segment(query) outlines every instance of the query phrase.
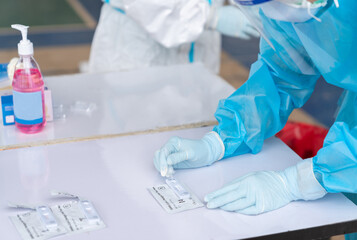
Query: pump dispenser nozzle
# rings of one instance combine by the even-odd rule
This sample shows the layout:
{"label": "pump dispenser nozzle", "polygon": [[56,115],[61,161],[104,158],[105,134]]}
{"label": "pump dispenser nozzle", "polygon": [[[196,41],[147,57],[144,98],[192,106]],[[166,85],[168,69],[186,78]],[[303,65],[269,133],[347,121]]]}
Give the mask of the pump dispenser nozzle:
{"label": "pump dispenser nozzle", "polygon": [[33,46],[32,42],[27,39],[28,26],[26,26],[19,24],[14,24],[10,26],[14,29],[21,31],[22,36],[22,40],[18,43],[18,51],[19,55],[33,55]]}

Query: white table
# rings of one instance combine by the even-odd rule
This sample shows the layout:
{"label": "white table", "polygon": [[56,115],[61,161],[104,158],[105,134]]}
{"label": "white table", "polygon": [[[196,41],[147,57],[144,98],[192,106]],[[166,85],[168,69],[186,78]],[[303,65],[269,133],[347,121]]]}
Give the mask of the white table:
{"label": "white table", "polygon": [[[211,129],[206,127],[186,130],[96,140],[0,151],[0,217],[1,239],[12,240],[20,238],[8,218],[9,215],[15,215],[15,211],[5,208],[7,201],[26,203],[41,203],[54,204],[61,201],[50,200],[49,193],[51,189],[66,191],[88,198],[93,202],[108,227],[104,229],[84,234],[62,237],[57,239],[89,240],[94,239],[241,239],[291,231],[357,220],[357,207],[341,194],[329,194],[322,199],[308,202],[300,201],[294,202],[278,210],[257,216],[249,216],[202,208],[170,215],[165,212],[146,189],[163,181],[154,167],[152,161],[154,151],[161,147],[172,135],[198,139]],[[272,138],[265,142],[262,152],[256,155],[249,154],[224,160],[204,168],[177,171],[176,177],[190,187],[202,201],[205,194],[217,189],[235,178],[252,171],[261,170],[281,170],[302,160],[278,139]]]}
{"label": "white table", "polygon": [[[208,125],[215,121],[214,114],[219,100],[228,97],[234,90],[229,84],[206,69],[200,64],[191,64],[174,66],[150,68],[127,72],[114,72],[90,74],[81,74],[45,77],[46,84],[52,92],[56,120],[49,122],[41,133],[27,135],[20,132],[13,126],[0,126],[0,149],[5,149],[17,147],[31,146],[53,142],[65,142],[69,140],[101,137],[111,135],[119,135],[141,131],[154,130],[175,126],[190,125]],[[79,111],[81,105],[94,107],[92,111],[88,112]]]}

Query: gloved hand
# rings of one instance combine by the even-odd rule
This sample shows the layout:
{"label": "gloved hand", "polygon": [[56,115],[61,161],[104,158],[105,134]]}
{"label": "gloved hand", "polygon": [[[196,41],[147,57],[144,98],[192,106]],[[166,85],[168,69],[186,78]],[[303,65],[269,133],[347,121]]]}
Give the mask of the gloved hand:
{"label": "gloved hand", "polygon": [[205,200],[208,208],[220,208],[227,211],[233,211],[244,214],[250,215],[254,215],[266,212],[280,208],[292,201],[301,199],[306,200],[312,200],[323,197],[327,192],[319,183],[314,176],[311,159],[307,159],[299,163],[295,166],[290,167],[281,172],[267,171],[256,172],[248,174],[235,180],[226,186],[210,194],[206,195]]}
{"label": "gloved hand", "polygon": [[160,150],[156,151],[154,159],[154,164],[156,168],[160,172],[162,176],[171,176],[173,173],[173,169],[186,168],[195,168],[209,165],[216,161],[221,159],[224,154],[224,146],[222,141],[219,136],[216,132],[211,132],[207,134],[201,139],[197,140],[183,139],[178,137],[174,137],[169,140]]}
{"label": "gloved hand", "polygon": [[218,9],[215,15],[215,19],[213,23],[213,28],[225,35],[233,37],[238,37],[244,39],[249,39],[253,36],[254,37],[259,37],[259,33],[241,11],[239,8],[232,6],[223,6]]}

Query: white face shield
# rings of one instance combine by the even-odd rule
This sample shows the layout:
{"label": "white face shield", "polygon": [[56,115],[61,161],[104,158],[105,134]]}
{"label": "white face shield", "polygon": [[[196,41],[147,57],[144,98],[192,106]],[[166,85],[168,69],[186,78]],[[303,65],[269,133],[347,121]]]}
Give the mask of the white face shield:
{"label": "white face shield", "polygon": [[[317,0],[313,3],[307,0],[231,0],[231,4],[238,6],[246,16],[256,28],[263,38],[274,48],[264,32],[262,23],[259,12],[261,12],[268,18],[280,21],[291,22],[305,22],[313,18],[317,21],[322,21],[317,17],[315,16],[320,9],[326,6],[328,0]],[[337,7],[338,7],[338,0],[334,0]]]}

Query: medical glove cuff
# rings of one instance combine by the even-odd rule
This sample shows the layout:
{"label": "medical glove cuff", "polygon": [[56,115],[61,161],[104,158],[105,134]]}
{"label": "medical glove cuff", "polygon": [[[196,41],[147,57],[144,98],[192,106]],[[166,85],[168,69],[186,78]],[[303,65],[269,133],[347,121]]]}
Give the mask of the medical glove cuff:
{"label": "medical glove cuff", "polygon": [[323,197],[327,192],[321,185],[317,180],[315,176],[313,171],[313,167],[312,158],[309,158],[297,164],[298,180],[298,184],[300,191],[302,195],[302,199],[307,200],[314,200]]}
{"label": "medical glove cuff", "polygon": [[315,177],[313,170],[312,160],[311,158],[300,162],[296,165],[288,168],[284,171],[284,176],[286,177],[289,189],[294,196],[295,200],[301,199],[306,200],[313,200],[318,199],[324,196],[327,192],[320,184]]}
{"label": "medical glove cuff", "polygon": [[208,133],[201,139],[208,145],[210,152],[210,157],[212,157],[212,161],[209,162],[214,162],[219,160],[223,158],[225,152],[225,148],[223,142],[220,137],[216,132],[213,131]]}
{"label": "medical glove cuff", "polygon": [[215,7],[210,7],[210,11],[206,22],[205,27],[206,29],[210,29],[215,30],[218,22],[218,18],[217,11]]}

